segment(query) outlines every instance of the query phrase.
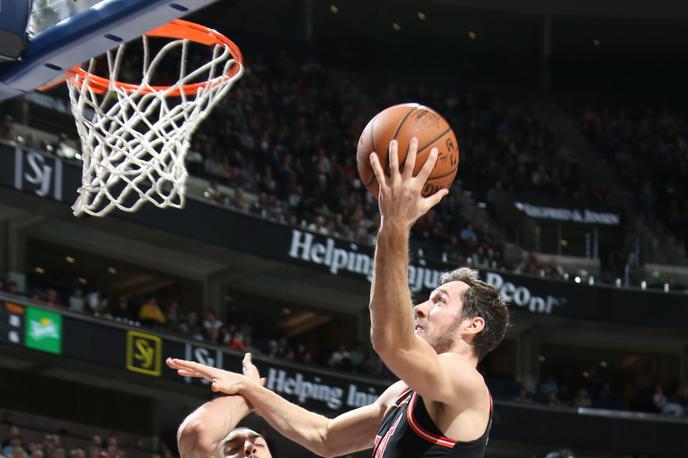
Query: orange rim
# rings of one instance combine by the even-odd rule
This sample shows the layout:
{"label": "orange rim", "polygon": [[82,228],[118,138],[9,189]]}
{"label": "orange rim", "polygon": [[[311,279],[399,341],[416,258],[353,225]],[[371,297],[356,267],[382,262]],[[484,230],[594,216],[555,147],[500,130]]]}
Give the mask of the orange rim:
{"label": "orange rim", "polygon": [[[215,78],[209,81],[178,86],[167,93],[168,96],[193,95],[200,89],[214,82],[226,78],[230,78],[238,73],[243,62],[243,57],[238,46],[225,36],[214,30],[198,24],[182,20],[176,19],[144,34],[150,37],[158,37],[176,39],[185,39],[208,46],[220,45],[229,49],[231,55],[239,65],[233,65],[226,74]],[[78,78],[83,81],[95,92],[100,94],[108,92],[111,84],[109,79],[92,74],[77,65],[68,70],[68,78]],[[172,86],[152,86],[146,87],[136,84],[113,81],[114,85],[128,93],[138,92],[143,94],[168,90]]]}

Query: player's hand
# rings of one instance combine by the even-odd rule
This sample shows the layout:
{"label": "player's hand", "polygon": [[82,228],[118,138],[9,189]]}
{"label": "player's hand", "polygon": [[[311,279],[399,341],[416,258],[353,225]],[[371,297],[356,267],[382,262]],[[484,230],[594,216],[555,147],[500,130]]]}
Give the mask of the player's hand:
{"label": "player's hand", "polygon": [[386,176],[376,153],[372,153],[370,158],[372,167],[379,184],[380,192],[378,198],[378,202],[383,222],[390,221],[410,228],[416,220],[438,203],[450,191],[442,189],[427,197],[421,195],[422,190],[436,163],[438,156],[437,148],[432,149],[426,161],[417,176],[412,176],[417,157],[418,141],[415,136],[411,140],[402,173],[399,169],[398,150],[398,144],[395,139],[390,143],[388,156],[390,176]]}
{"label": "player's hand", "polygon": [[[248,384],[261,384],[260,378],[255,379],[248,376],[224,370],[201,364],[196,362],[173,358],[168,358],[165,363],[171,368],[177,370],[178,375],[185,377],[203,378],[207,380],[211,383],[211,390],[215,392],[220,392],[229,395],[241,394]],[[255,375],[257,375],[257,369],[255,369]]]}
{"label": "player's hand", "polygon": [[251,353],[246,352],[244,357],[242,361],[242,369],[243,375],[256,382],[264,386],[266,382],[266,379],[260,377],[260,374],[257,368],[252,362],[252,357]]}

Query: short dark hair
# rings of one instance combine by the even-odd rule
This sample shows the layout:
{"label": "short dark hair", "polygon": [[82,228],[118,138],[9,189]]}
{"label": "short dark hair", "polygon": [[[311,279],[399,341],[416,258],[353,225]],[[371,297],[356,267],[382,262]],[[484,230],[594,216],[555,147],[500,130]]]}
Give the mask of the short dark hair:
{"label": "short dark hair", "polygon": [[486,321],[484,327],[479,333],[475,335],[472,341],[473,350],[480,360],[488,353],[496,348],[504,337],[509,321],[509,314],[506,302],[502,299],[498,290],[485,282],[478,279],[478,271],[465,267],[441,274],[440,284],[445,284],[454,281],[460,281],[466,283],[470,288],[464,292],[463,301],[462,319],[481,317]]}

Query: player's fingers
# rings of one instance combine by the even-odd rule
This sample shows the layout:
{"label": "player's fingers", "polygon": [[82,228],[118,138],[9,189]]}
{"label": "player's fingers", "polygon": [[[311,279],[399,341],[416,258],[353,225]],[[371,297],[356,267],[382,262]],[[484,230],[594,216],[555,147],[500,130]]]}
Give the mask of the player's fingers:
{"label": "player's fingers", "polygon": [[400,177],[399,169],[398,148],[398,143],[395,139],[390,142],[388,153],[388,157],[389,175],[394,182]]}
{"label": "player's fingers", "polygon": [[433,194],[424,199],[426,211],[438,204],[450,191],[444,187]]}
{"label": "player's fingers", "polygon": [[403,176],[405,180],[412,177],[416,161],[418,145],[418,141],[417,137],[413,137],[410,142],[403,170]]}
{"label": "player's fingers", "polygon": [[427,159],[419,173],[416,178],[420,183],[425,184],[433,169],[437,161],[439,152],[438,152],[437,148],[432,148],[432,149]]}
{"label": "player's fingers", "polygon": [[370,156],[370,160],[371,166],[376,177],[381,191],[384,185],[386,187],[386,177],[382,168],[378,155],[374,151]]}
{"label": "player's fingers", "polygon": [[204,376],[194,371],[184,370],[186,369],[178,369],[177,371],[178,375],[185,377],[202,378],[204,378]]}

